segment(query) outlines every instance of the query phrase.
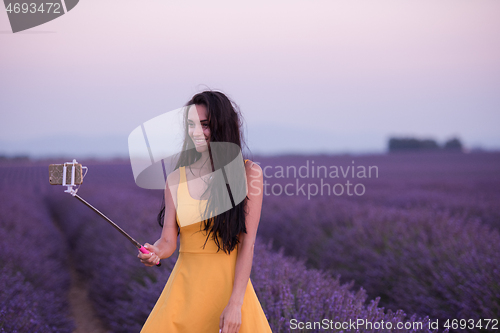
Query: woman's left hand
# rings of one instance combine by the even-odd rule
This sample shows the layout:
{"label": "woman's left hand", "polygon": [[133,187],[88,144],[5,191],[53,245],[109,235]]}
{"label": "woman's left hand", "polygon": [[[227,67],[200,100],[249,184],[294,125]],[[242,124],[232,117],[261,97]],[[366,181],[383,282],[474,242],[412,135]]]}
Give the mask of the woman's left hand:
{"label": "woman's left hand", "polygon": [[229,303],[223,311],[220,317],[220,324],[219,322],[220,333],[238,333],[241,325],[241,306]]}

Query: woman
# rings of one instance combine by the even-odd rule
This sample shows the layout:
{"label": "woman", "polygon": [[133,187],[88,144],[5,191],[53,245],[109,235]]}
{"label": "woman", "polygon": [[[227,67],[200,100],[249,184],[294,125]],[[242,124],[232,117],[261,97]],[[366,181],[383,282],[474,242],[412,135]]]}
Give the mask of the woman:
{"label": "woman", "polygon": [[[161,236],[153,245],[144,244],[151,254],[139,253],[138,258],[147,266],[153,266],[162,259],[170,257],[176,249],[178,232],[180,236],[179,257],[164,289],[141,331],[145,333],[172,332],[192,333],[204,332],[241,333],[272,332],[250,280],[256,234],[260,218],[263,195],[262,186],[262,169],[250,160],[241,161],[241,123],[238,109],[224,94],[214,91],[205,91],[194,96],[187,104],[188,108],[185,117],[186,131],[183,149],[176,170],[167,177],[164,206],[159,215],[159,221],[163,228]],[[241,165],[242,177],[235,177],[239,172],[225,167],[235,155],[227,147],[237,147],[238,154],[231,165]],[[243,182],[246,195],[243,200],[238,200],[238,181]],[[230,199],[230,205],[228,210],[225,203]]]}

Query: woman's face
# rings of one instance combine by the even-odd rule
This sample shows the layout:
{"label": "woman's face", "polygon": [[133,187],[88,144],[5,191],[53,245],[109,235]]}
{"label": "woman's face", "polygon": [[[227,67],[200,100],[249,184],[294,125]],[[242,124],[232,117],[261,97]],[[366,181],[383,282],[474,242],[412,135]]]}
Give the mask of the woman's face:
{"label": "woman's face", "polygon": [[188,131],[189,135],[193,141],[196,149],[200,153],[208,150],[208,146],[210,137],[210,130],[207,116],[208,112],[206,106],[202,105],[195,105],[189,108],[188,115]]}

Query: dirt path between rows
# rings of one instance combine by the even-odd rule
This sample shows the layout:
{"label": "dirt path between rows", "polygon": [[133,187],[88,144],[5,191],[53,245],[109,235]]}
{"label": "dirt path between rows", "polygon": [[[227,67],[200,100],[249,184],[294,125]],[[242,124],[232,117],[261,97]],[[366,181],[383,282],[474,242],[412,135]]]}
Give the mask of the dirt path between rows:
{"label": "dirt path between rows", "polygon": [[[90,299],[89,298],[87,285],[84,280],[77,271],[73,263],[72,254],[70,250],[71,246],[67,243],[68,262],[71,264],[68,266],[71,282],[70,288],[68,295],[69,305],[71,309],[71,314],[76,327],[73,333],[113,333],[107,330],[102,322],[97,315]],[[59,215],[48,200],[48,208],[51,214],[55,226],[61,234],[61,238],[65,240],[66,236],[63,228],[61,226],[61,219]]]}
{"label": "dirt path between rows", "polygon": [[86,284],[77,272],[75,268],[72,265],[70,269],[71,275],[71,287],[68,295],[72,313],[76,325],[76,329],[72,333],[112,333],[106,330],[100,319],[97,316],[88,295]]}

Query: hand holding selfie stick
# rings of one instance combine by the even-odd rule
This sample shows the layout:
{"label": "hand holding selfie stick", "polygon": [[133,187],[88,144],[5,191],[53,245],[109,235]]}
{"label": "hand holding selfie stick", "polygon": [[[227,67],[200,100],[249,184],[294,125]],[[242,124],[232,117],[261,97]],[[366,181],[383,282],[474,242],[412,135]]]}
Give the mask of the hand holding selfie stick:
{"label": "hand holding selfie stick", "polygon": [[[106,216],[78,195],[77,194],[78,188],[74,189],[75,185],[81,185],[88,169],[87,167],[82,167],[74,158],[73,162],[67,162],[62,165],[52,164],[49,167],[49,173],[50,175],[49,180],[52,185],[62,185],[67,187],[67,190],[63,191],[70,194],[78,199],[102,217],[114,227],[136,246],[140,252],[147,254],[151,253],[143,246],[129,235],[121,228]],[[67,179],[68,167],[71,167],[71,181],[68,185]],[[86,169],[85,174],[82,174],[82,169]],[[155,266],[161,266],[161,262],[160,262]],[[62,171],[62,177],[59,175]]]}

